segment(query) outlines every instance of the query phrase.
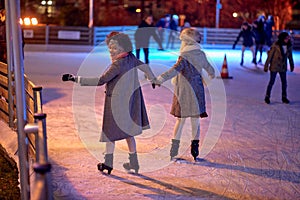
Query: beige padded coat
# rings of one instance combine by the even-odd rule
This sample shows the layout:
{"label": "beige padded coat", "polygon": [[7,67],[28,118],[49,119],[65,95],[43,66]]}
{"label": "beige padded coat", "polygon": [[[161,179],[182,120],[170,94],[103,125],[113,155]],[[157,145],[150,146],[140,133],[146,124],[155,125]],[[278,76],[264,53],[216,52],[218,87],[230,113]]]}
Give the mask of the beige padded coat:
{"label": "beige padded coat", "polygon": [[166,72],[161,75],[162,81],[163,82],[172,78],[175,77],[175,84],[173,100],[171,109],[170,113],[176,117],[182,118],[189,117],[199,117],[201,113],[206,112],[205,98],[205,94],[203,82],[202,77],[202,69],[206,70],[210,77],[214,77],[215,73],[214,69],[208,61],[204,52],[199,49],[195,49],[197,50],[188,51],[181,54],[176,63],[173,67]]}

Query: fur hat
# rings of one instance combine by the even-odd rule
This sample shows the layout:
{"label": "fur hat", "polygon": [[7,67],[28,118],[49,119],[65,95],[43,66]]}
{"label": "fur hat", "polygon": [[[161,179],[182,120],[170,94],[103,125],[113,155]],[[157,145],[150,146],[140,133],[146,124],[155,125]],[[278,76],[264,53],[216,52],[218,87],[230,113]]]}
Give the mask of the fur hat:
{"label": "fur hat", "polygon": [[188,44],[200,43],[201,41],[201,35],[197,29],[193,28],[185,28],[181,33],[179,39],[184,42]]}

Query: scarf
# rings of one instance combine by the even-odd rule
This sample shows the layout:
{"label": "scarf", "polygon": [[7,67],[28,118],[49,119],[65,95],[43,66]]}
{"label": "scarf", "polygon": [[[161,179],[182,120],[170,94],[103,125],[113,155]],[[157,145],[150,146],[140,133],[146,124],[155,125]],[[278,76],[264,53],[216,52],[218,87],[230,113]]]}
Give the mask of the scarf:
{"label": "scarf", "polygon": [[126,52],[123,52],[119,54],[114,57],[110,58],[112,59],[112,62],[114,62],[121,58],[127,57],[126,56],[130,53]]}
{"label": "scarf", "polygon": [[180,49],[180,54],[182,54],[182,53],[198,49],[200,50],[201,48],[200,44],[195,42],[194,43],[188,42],[188,43],[184,41],[182,41]]}

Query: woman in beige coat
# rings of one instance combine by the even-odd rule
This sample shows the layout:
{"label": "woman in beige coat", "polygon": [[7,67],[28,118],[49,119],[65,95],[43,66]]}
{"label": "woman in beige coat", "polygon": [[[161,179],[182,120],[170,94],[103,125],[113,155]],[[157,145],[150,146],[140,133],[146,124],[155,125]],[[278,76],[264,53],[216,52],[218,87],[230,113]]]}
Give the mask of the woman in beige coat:
{"label": "woman in beige coat", "polygon": [[173,101],[171,111],[170,113],[176,117],[177,119],[174,129],[174,137],[172,140],[172,146],[170,152],[171,159],[177,155],[178,155],[179,144],[183,126],[186,118],[191,118],[192,130],[191,153],[195,160],[199,153],[200,124],[199,117],[203,118],[208,116],[206,112],[205,101],[205,94],[202,77],[202,69],[206,70],[211,79],[215,77],[215,73],[214,69],[208,61],[206,55],[201,49],[200,45],[201,37],[200,33],[196,29],[190,28],[186,28],[181,32],[180,37],[181,42],[180,55],[175,65],[171,69],[157,77],[155,83],[159,85],[172,78],[175,85]]}
{"label": "woman in beige coat", "polygon": [[70,80],[79,83],[83,86],[98,86],[106,84],[105,98],[103,120],[100,142],[106,142],[105,162],[97,164],[100,171],[107,170],[109,175],[113,168],[113,156],[115,145],[115,141],[119,140],[126,139],[129,150],[129,163],[124,163],[123,167],[128,170],[134,169],[136,173],[138,173],[139,167],[136,150],[136,144],[134,136],[141,134],[143,129],[147,129],[150,128],[144,101],[142,92],[138,78],[138,69],[144,72],[147,76],[149,80],[153,80],[155,77],[149,66],[137,59],[132,53],[132,44],[127,34],[116,32],[112,32],[107,37],[106,43],[107,43],[111,57],[112,63],[101,76],[92,78],[76,76],[69,74],[63,74],[63,81],[67,81]]}

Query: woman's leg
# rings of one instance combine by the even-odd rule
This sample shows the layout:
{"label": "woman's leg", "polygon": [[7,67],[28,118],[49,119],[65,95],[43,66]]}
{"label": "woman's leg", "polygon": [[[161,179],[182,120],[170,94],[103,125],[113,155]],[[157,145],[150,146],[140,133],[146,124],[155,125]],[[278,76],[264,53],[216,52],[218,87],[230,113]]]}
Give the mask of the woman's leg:
{"label": "woman's leg", "polygon": [[136,153],[136,142],[134,137],[128,137],[130,138],[126,138],[126,140],[128,147],[129,153]]}
{"label": "woman's leg", "polygon": [[265,45],[261,44],[260,45],[260,50],[259,48],[260,52],[260,58],[258,62],[260,62],[261,64],[262,60],[263,46]]}
{"label": "woman's leg", "polygon": [[200,121],[198,117],[191,117],[191,122],[192,132],[192,136],[193,140],[199,140],[200,136]]}
{"label": "woman's leg", "polygon": [[256,59],[256,53],[257,55],[256,50],[256,46],[254,50],[254,46],[251,46],[250,49],[252,53],[252,58],[253,56],[252,63],[254,63],[256,65],[257,64]]}
{"label": "woman's leg", "polygon": [[242,66],[244,62],[244,52],[246,47],[243,45],[242,44],[241,52],[242,50],[241,55],[241,60],[240,65]]}
{"label": "woman's leg", "polygon": [[271,92],[273,85],[274,85],[277,73],[278,72],[270,72],[270,79],[267,87],[266,96],[270,98],[271,94]]}
{"label": "woman's leg", "polygon": [[279,73],[280,75],[282,86],[282,101],[283,103],[287,103],[291,102],[287,99],[287,85],[286,72],[281,72]]}
{"label": "woman's leg", "polygon": [[143,48],[145,59],[145,63],[148,64],[149,64],[149,48]]}
{"label": "woman's leg", "polygon": [[140,57],[140,49],[138,47],[136,50],[136,56],[138,60]]}
{"label": "woman's leg", "polygon": [[113,142],[106,142],[106,150],[105,154],[113,154],[114,152],[115,144],[114,140]]}
{"label": "woman's leg", "polygon": [[180,140],[182,133],[182,131],[186,118],[177,118],[176,122],[174,127],[173,138],[177,140]]}

